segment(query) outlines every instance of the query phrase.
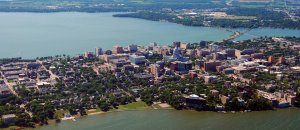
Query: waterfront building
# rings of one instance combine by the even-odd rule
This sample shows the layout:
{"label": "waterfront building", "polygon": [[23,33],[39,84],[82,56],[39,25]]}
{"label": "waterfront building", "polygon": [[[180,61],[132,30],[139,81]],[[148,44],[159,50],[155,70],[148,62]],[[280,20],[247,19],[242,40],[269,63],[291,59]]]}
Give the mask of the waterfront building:
{"label": "waterfront building", "polygon": [[112,51],[110,50],[106,50],[105,53],[107,55],[112,55]]}
{"label": "waterfront building", "polygon": [[200,41],[199,45],[200,43],[200,47],[206,47],[208,43],[207,41]]}
{"label": "waterfront building", "polygon": [[115,54],[119,54],[124,52],[123,47],[116,45],[117,46],[113,46],[112,53]]}
{"label": "waterfront building", "polygon": [[180,47],[181,42],[173,42],[173,47],[176,48]]}
{"label": "waterfront building", "polygon": [[185,43],[180,43],[180,48],[183,49],[188,49],[190,45],[191,44]]}
{"label": "waterfront building", "polygon": [[85,58],[93,58],[94,56],[93,52],[85,52],[84,55]]}
{"label": "waterfront building", "polygon": [[216,52],[219,51],[219,46],[213,43],[208,45],[208,49],[212,52]]}
{"label": "waterfront building", "polygon": [[3,122],[7,124],[11,124],[15,123],[16,119],[16,115],[14,114],[8,114],[6,115],[2,115],[2,118],[1,118]]}
{"label": "waterfront building", "polygon": [[103,53],[102,48],[97,48],[99,47],[95,48],[95,56],[98,57],[101,55],[103,55]]}
{"label": "waterfront building", "polygon": [[289,94],[286,98],[287,102],[289,102],[289,103],[292,107],[294,105],[296,100],[296,96],[290,95]]}
{"label": "waterfront building", "polygon": [[200,97],[199,96],[195,94],[192,94],[188,96],[184,96],[185,105],[189,108],[194,108],[199,109],[203,108],[206,104],[206,100],[204,98]]}
{"label": "waterfront building", "polygon": [[129,52],[133,53],[138,51],[138,46],[133,44],[129,45],[128,44],[128,48]]}

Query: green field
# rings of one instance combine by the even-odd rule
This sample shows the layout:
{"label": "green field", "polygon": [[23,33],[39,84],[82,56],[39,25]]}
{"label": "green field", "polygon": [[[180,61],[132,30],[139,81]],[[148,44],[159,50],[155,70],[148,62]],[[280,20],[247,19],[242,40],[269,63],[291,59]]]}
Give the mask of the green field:
{"label": "green field", "polygon": [[141,101],[136,101],[138,102],[133,102],[126,105],[120,105],[118,109],[121,110],[143,110],[152,108],[148,106],[145,102]]}

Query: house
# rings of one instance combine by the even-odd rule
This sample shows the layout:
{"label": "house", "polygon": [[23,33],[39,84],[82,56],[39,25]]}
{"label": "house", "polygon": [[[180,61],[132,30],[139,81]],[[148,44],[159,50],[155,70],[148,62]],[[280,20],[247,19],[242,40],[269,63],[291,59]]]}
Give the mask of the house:
{"label": "house", "polygon": [[9,86],[4,85],[0,85],[0,96],[9,95],[11,94],[11,92],[9,88],[7,87]]}
{"label": "house", "polygon": [[50,89],[51,85],[50,83],[46,82],[39,82],[38,84],[37,82],[37,87],[40,93],[45,93]]}
{"label": "house", "polygon": [[224,95],[220,95],[219,97],[221,101],[222,104],[224,105],[228,103],[229,99],[230,98]]}

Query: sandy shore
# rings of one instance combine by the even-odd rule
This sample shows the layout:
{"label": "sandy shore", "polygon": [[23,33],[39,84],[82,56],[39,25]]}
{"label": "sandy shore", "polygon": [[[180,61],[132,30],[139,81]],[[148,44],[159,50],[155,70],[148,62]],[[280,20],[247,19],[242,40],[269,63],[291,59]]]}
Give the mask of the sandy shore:
{"label": "sandy shore", "polygon": [[93,112],[88,114],[88,115],[92,115],[105,114],[107,112],[103,112],[102,111],[98,112]]}

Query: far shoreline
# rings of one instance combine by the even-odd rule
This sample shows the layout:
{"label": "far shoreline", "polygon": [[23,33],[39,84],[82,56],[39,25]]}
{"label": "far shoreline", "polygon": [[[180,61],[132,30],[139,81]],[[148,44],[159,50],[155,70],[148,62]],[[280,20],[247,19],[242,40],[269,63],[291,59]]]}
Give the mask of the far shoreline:
{"label": "far shoreline", "polygon": [[96,13],[102,14],[100,13],[108,14],[112,14],[111,16],[115,18],[124,18],[135,19],[149,21],[158,22],[162,22],[175,24],[184,26],[189,27],[201,27],[210,28],[225,29],[225,30],[230,32],[235,30],[242,29],[251,29],[249,30],[258,29],[278,29],[289,30],[293,30],[297,31],[298,29],[300,32],[300,29],[295,28],[275,27],[265,27],[247,28],[233,28],[227,27],[209,26],[201,26],[185,25],[183,24],[166,21],[159,21],[144,19],[140,18],[128,17],[118,17],[113,15],[118,14],[135,13],[131,11],[96,11],[91,12],[93,11],[0,11],[0,13],[38,13],[43,14],[60,13],[83,13],[98,14]]}

